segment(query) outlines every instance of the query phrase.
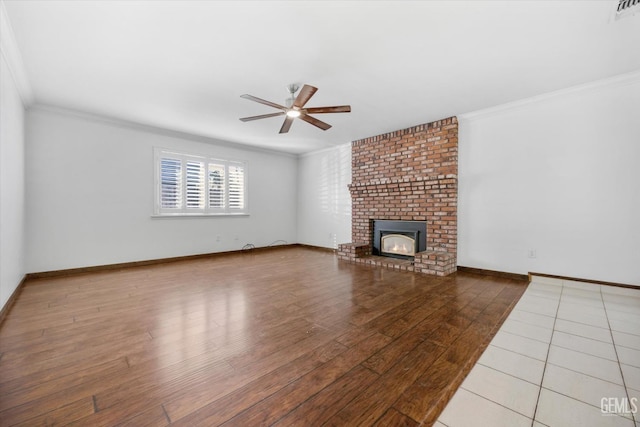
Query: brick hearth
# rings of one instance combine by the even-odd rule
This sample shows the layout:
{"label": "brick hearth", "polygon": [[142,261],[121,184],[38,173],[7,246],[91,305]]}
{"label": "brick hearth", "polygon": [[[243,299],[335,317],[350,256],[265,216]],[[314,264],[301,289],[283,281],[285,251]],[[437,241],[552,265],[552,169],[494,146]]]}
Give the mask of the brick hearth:
{"label": "brick hearth", "polygon": [[[457,230],[457,183],[458,125],[456,117],[446,119],[352,142],[352,183],[349,187],[352,200],[352,242],[339,245],[338,254],[340,259],[360,263],[372,264],[390,268],[441,276],[456,272]],[[425,221],[427,225],[427,250],[416,254],[414,262],[383,257],[372,256],[372,234],[373,220],[400,220]]]}

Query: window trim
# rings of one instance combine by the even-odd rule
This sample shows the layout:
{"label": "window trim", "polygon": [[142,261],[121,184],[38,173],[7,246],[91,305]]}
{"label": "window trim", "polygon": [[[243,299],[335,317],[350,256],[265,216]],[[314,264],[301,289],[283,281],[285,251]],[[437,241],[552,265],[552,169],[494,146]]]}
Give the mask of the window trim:
{"label": "window trim", "polygon": [[[217,157],[191,153],[158,147],[154,147],[153,166],[154,177],[153,182],[153,218],[200,217],[241,216],[249,216],[248,193],[248,169],[246,161],[223,159]],[[172,158],[181,161],[181,208],[162,208],[161,203],[161,193],[162,189],[160,168],[162,158]],[[201,162],[205,165],[203,195],[204,199],[202,208],[188,208],[186,198],[186,164],[189,160]],[[223,208],[215,208],[209,207],[209,198],[208,173],[210,164],[216,164],[224,167],[225,174],[224,183],[224,195],[225,203]],[[229,208],[229,170],[230,166],[241,166],[243,170],[243,208]]]}

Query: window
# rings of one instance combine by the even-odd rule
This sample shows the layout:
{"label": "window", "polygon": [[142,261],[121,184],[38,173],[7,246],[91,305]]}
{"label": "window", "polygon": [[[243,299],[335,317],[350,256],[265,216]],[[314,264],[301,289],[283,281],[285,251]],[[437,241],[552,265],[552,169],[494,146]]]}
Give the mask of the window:
{"label": "window", "polygon": [[246,164],[241,162],[217,159],[208,157],[174,152],[155,148],[155,180],[156,184],[155,199],[155,215],[190,215],[243,214],[247,214]]}

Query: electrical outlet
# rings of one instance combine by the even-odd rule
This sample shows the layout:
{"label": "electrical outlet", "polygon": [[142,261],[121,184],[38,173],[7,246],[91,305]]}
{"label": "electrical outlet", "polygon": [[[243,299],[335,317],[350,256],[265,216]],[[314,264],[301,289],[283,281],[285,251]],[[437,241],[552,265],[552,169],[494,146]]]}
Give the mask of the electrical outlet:
{"label": "electrical outlet", "polygon": [[536,249],[528,249],[527,254],[528,258],[535,258],[537,257],[537,253]]}
{"label": "electrical outlet", "polygon": [[217,236],[216,237],[216,242],[220,242],[221,238],[219,235]]}

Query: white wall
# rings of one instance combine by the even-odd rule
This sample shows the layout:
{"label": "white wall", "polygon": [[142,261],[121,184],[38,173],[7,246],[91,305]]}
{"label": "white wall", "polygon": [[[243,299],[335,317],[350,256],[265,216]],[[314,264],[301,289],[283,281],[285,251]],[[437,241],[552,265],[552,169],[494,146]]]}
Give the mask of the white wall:
{"label": "white wall", "polygon": [[0,309],[4,306],[23,278],[25,273],[25,223],[24,219],[25,207],[25,194],[24,173],[25,169],[24,150],[24,107],[11,72],[3,54],[0,57],[0,214]]}
{"label": "white wall", "polygon": [[[247,243],[265,247],[277,240],[296,242],[296,186],[297,160],[294,156],[234,147],[229,145],[131,126],[41,108],[28,111],[26,132],[27,198],[27,272],[37,272],[241,249]],[[246,161],[248,165],[249,217],[153,218],[153,146],[178,150],[188,153],[199,153]]]}
{"label": "white wall", "polygon": [[[524,102],[460,117],[459,154],[459,222],[458,265],[517,273],[537,272],[573,277],[640,285],[640,119],[640,72]],[[536,250],[536,258],[528,258],[528,249]]]}
{"label": "white wall", "polygon": [[351,143],[338,146],[300,156],[298,162],[298,242],[319,247],[337,248],[337,244],[351,242],[351,198],[347,185],[351,183]]}

